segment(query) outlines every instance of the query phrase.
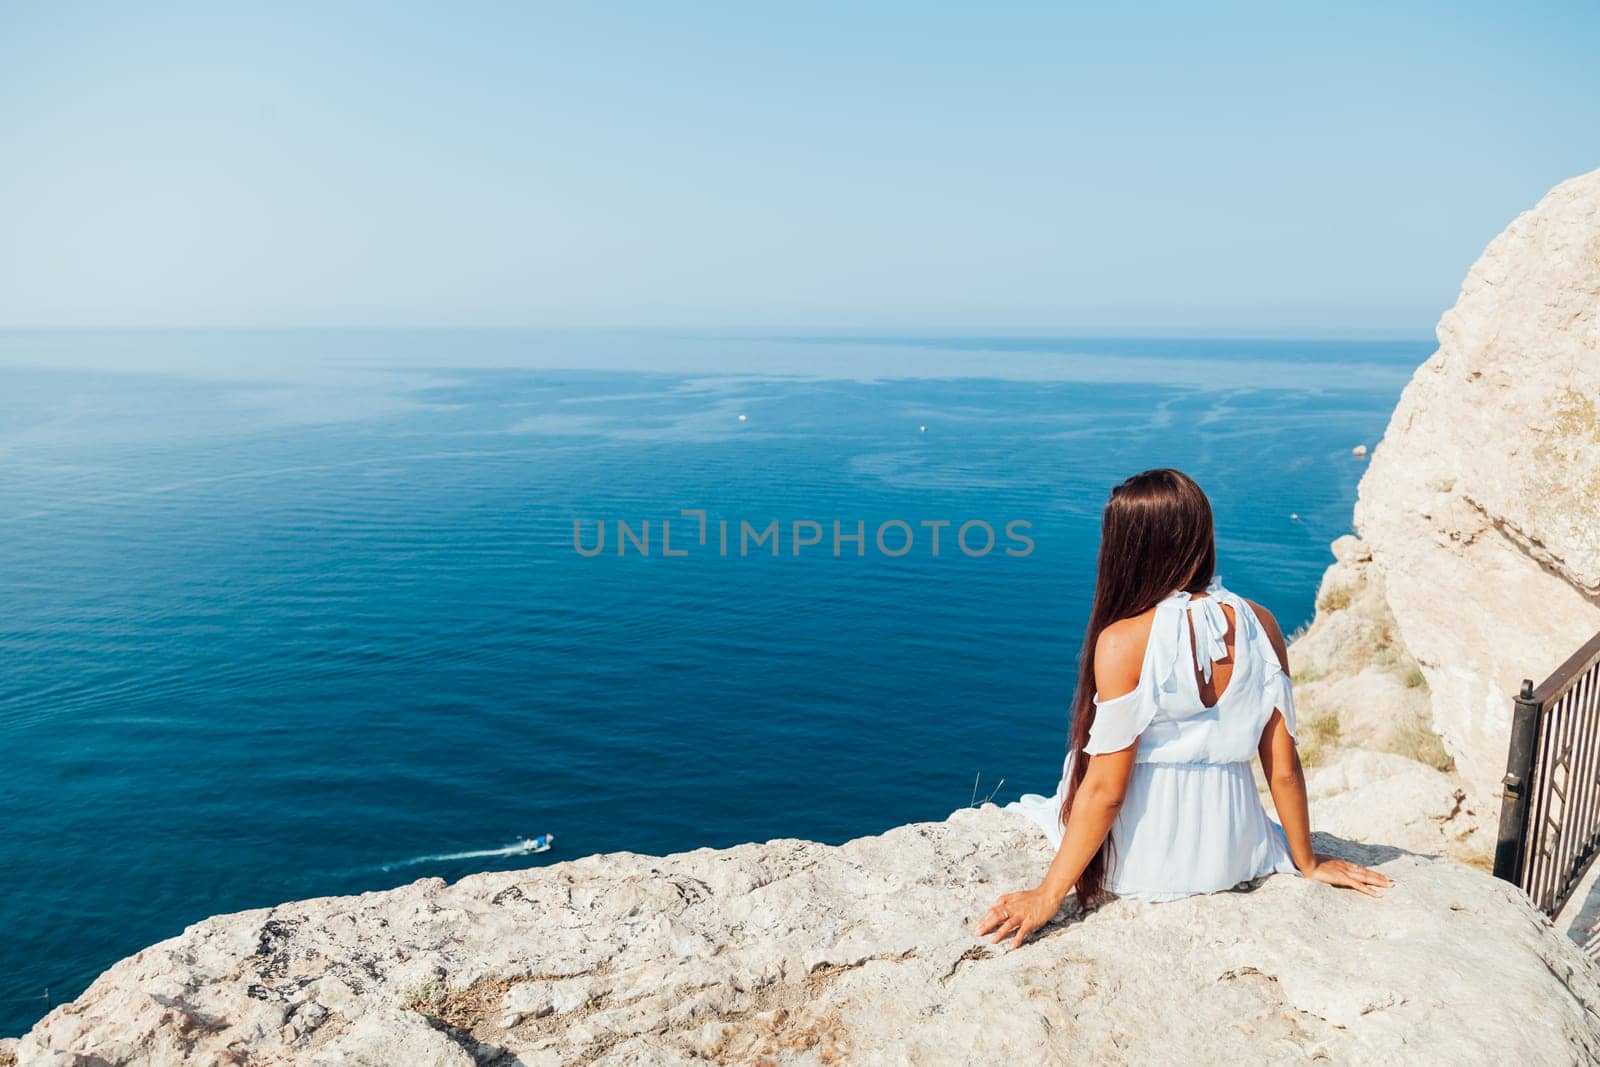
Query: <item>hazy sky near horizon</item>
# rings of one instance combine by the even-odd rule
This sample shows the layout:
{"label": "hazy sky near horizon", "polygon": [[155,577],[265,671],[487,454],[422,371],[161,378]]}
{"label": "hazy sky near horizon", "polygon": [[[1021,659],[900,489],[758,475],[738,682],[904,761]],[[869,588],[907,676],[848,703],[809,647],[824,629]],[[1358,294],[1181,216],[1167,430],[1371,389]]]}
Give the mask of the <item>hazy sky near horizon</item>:
{"label": "hazy sky near horizon", "polygon": [[0,3],[0,325],[949,326],[1099,330],[1429,330],[1485,242],[1558,181],[1600,166],[1600,6],[1589,3],[1516,5],[1145,5],[1138,13],[1071,11],[1044,5],[480,4],[34,4]]}

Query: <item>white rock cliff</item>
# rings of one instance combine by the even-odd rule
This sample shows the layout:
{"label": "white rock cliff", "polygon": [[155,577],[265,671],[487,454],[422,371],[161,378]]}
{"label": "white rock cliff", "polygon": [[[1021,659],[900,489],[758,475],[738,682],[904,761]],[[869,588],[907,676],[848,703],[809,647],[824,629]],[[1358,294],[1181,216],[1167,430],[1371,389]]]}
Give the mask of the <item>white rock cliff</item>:
{"label": "white rock cliff", "polygon": [[1525,676],[1539,681],[1600,629],[1600,170],[1560,184],[1494,240],[1469,272],[1455,306],[1438,324],[1439,348],[1408,384],[1360,487],[1354,523],[1384,584],[1396,642],[1416,662],[1427,684],[1432,722],[1470,791],[1483,798],[1495,794],[1505,767],[1512,696]]}

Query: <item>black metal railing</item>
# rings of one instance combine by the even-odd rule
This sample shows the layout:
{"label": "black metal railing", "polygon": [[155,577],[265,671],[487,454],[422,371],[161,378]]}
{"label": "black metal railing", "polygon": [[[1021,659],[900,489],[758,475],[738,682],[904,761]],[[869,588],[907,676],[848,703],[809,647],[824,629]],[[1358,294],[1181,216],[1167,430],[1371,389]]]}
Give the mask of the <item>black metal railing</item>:
{"label": "black metal railing", "polygon": [[1552,918],[1561,910],[1600,852],[1600,633],[1596,635],[1536,688],[1527,679],[1515,701],[1493,874],[1522,887],[1535,905]]}

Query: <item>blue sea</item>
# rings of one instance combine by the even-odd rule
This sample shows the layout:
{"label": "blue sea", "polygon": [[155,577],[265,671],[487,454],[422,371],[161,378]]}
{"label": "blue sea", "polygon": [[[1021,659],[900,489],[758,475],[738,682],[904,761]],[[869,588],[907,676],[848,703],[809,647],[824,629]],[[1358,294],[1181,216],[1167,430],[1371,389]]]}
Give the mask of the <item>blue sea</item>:
{"label": "blue sea", "polygon": [[[571,333],[446,331],[0,332],[0,926],[0,1034],[17,1034],[116,960],[214,913],[622,850],[661,852],[788,836],[835,842],[1055,785],[1079,643],[1090,602],[1099,513],[1111,484],[1142,468],[1170,465],[1190,471],[1213,496],[1224,580],[1295,628],[1308,620],[1331,539],[1347,531],[1362,463],[1350,449],[1377,442],[1405,381],[1433,347],[1430,339],[1258,340],[840,332]],[[532,856],[519,843],[549,831],[556,847]]]}

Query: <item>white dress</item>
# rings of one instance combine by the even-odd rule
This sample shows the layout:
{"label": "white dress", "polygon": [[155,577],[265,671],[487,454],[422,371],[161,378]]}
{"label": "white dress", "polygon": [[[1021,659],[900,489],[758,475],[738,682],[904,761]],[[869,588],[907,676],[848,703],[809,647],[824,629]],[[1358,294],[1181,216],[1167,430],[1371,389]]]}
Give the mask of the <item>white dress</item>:
{"label": "white dress", "polygon": [[[1085,751],[1091,755],[1122,750],[1138,739],[1136,761],[1121,810],[1112,826],[1106,889],[1120,896],[1159,901],[1227,889],[1274,872],[1295,873],[1282,828],[1266,815],[1251,770],[1261,735],[1275,709],[1281,712],[1291,734],[1296,730],[1291,683],[1253,609],[1214,579],[1203,598],[1177,591],[1157,605],[1137,687],[1128,694],[1096,704],[1096,716]],[[1056,847],[1063,836],[1058,814],[1069,782],[1070,752],[1054,797],[1029,794],[1006,806],[1038,824]],[[1209,682],[1212,662],[1226,656],[1224,604],[1232,608],[1237,622],[1232,676],[1214,707],[1205,706],[1195,676],[1197,669]]]}

